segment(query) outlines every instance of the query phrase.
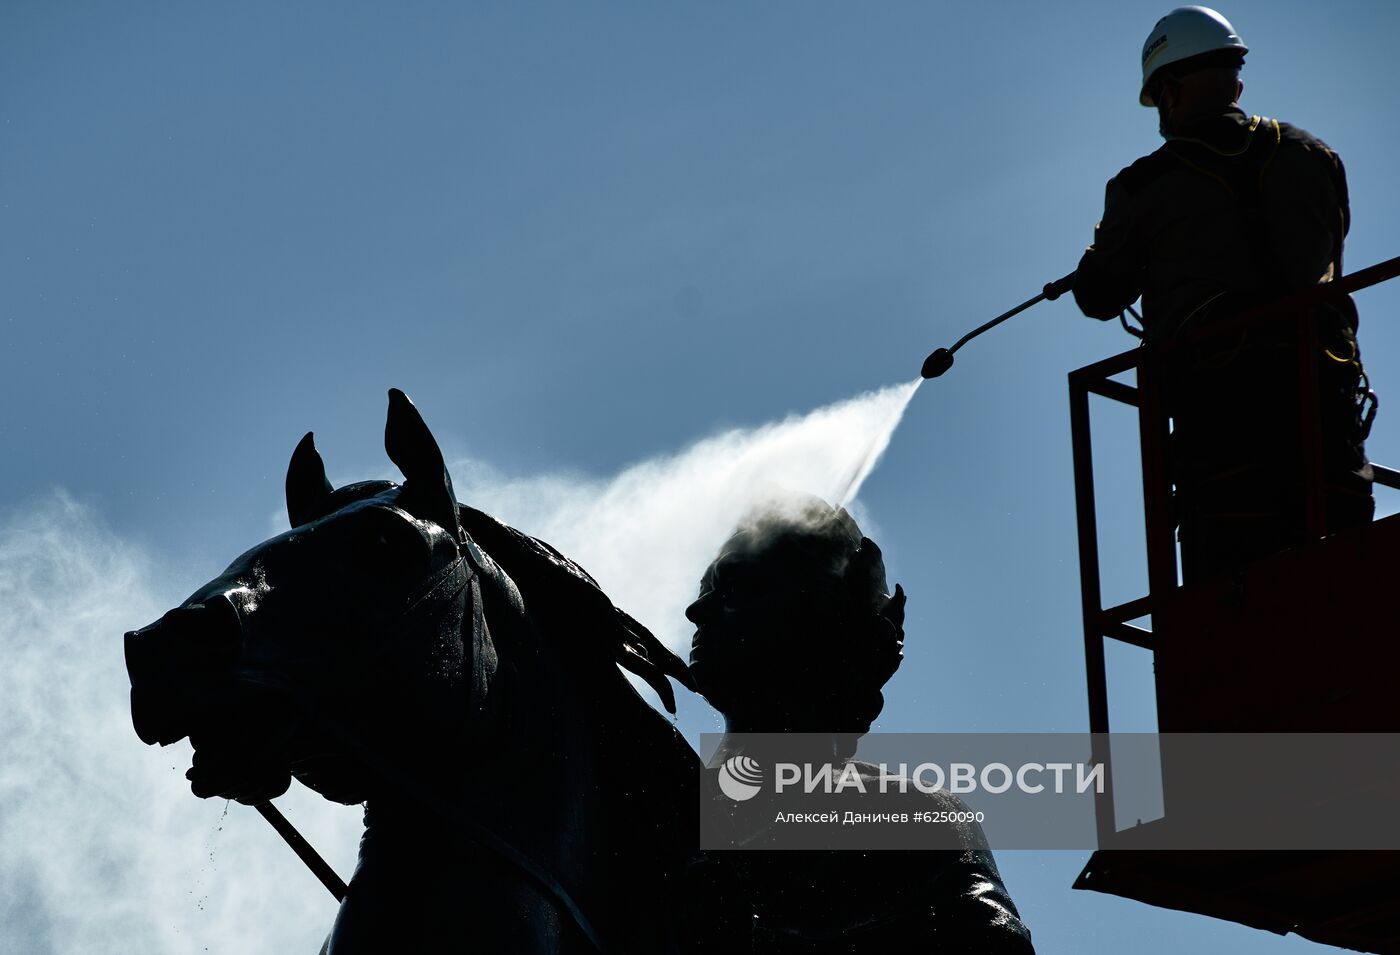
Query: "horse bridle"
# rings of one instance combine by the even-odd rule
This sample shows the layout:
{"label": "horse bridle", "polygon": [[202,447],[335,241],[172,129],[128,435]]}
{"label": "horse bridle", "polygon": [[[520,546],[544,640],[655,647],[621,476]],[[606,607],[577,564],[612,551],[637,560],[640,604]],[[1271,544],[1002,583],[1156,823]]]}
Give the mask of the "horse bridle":
{"label": "horse bridle", "polygon": [[[541,864],[486,827],[467,817],[429,786],[415,778],[411,771],[361,742],[346,726],[329,714],[330,707],[299,693],[290,696],[306,718],[339,740],[353,755],[399,794],[435,813],[452,834],[488,849],[541,886],[569,914],[581,932],[599,953],[606,951],[595,928],[565,887]],[[392,631],[401,632],[409,621],[417,622],[424,607],[445,609],[474,579],[480,581],[487,568],[478,547],[462,532],[455,558],[431,576],[420,591],[410,598],[392,623]],[[339,902],[344,900],[346,887],[314,849],[269,801],[256,807]]]}

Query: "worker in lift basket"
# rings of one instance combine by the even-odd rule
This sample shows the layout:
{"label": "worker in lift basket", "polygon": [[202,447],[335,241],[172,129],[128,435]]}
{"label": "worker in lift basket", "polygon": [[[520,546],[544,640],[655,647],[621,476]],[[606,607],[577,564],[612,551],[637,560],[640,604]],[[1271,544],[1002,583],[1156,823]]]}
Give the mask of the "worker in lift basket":
{"label": "worker in lift basket", "polygon": [[[1174,9],[1156,24],[1143,47],[1140,104],[1157,108],[1164,145],[1108,181],[1104,214],[1077,270],[1073,292],[1084,314],[1101,320],[1117,317],[1141,296],[1145,339],[1151,343],[1180,339],[1201,328],[1340,276],[1350,212],[1342,160],[1326,144],[1296,126],[1240,111],[1240,72],[1248,48],[1223,15],[1201,6]],[[1306,542],[1302,421],[1296,317],[1286,315],[1274,324],[1226,334],[1174,351],[1165,366],[1165,396],[1174,427],[1169,451],[1184,576],[1187,582],[1233,573],[1252,560]],[[1355,306],[1349,297],[1317,308],[1319,391],[1327,532],[1370,522],[1373,514],[1372,473],[1362,446],[1375,409],[1357,347]]]}

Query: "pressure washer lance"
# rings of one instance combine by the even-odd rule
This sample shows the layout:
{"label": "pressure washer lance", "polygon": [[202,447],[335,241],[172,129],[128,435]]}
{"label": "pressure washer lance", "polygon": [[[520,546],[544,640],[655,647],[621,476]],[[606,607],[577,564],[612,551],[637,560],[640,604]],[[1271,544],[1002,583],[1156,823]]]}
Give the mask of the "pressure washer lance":
{"label": "pressure washer lance", "polygon": [[967,342],[1043,300],[1053,301],[1072,288],[1076,273],[1072,272],[1062,278],[1045,285],[1041,293],[980,326],[962,337],[950,348],[938,348],[927,357],[922,365],[921,374],[924,379],[939,377],[952,367],[955,353]]}

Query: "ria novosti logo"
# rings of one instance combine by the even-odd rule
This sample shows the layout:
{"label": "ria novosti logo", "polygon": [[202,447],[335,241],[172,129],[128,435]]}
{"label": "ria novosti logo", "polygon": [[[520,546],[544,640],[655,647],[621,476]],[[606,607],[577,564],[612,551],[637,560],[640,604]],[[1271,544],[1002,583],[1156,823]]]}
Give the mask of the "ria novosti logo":
{"label": "ria novosti logo", "polygon": [[[857,763],[823,764],[778,762],[773,765],[775,794],[795,789],[804,794],[885,793],[908,793],[910,789],[927,794],[946,792],[959,795],[981,792],[999,796],[1013,789],[1028,795],[1050,792],[1083,794],[1091,790],[1098,794],[1105,793],[1104,763],[1030,762],[1014,766],[999,761],[980,765],[958,761],[944,765],[924,761],[911,770],[908,763],[872,765],[863,773]],[[751,757],[742,755],[728,757],[720,767],[718,779],[720,790],[733,801],[746,801],[758,794],[765,781],[764,767]]]}
{"label": "ria novosti logo", "polygon": [[739,755],[728,758],[721,766],[718,775],[718,783],[722,792],[732,800],[740,802],[753,798],[760,791],[764,777],[761,765],[749,756]]}

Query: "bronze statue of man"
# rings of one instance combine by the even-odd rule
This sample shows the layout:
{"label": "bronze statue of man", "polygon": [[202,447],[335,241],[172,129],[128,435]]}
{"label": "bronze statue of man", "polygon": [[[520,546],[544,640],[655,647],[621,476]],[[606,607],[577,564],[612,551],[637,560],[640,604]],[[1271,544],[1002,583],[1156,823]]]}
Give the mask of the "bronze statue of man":
{"label": "bronze statue of man", "polygon": [[[704,575],[698,599],[686,610],[695,627],[690,664],[697,688],[723,715],[727,729],[711,767],[745,750],[745,734],[800,733],[826,751],[822,756],[872,777],[878,770],[852,760],[856,745],[883,707],[882,687],[902,661],[905,594],[898,585],[890,595],[881,552],[846,512],[810,497],[752,514],[725,544]],[[909,944],[948,953],[1033,953],[1029,934],[1004,887],[979,825],[971,824],[960,848],[934,851],[728,851],[705,854],[691,869],[680,916],[683,944],[698,952],[853,952],[904,950]]]}

